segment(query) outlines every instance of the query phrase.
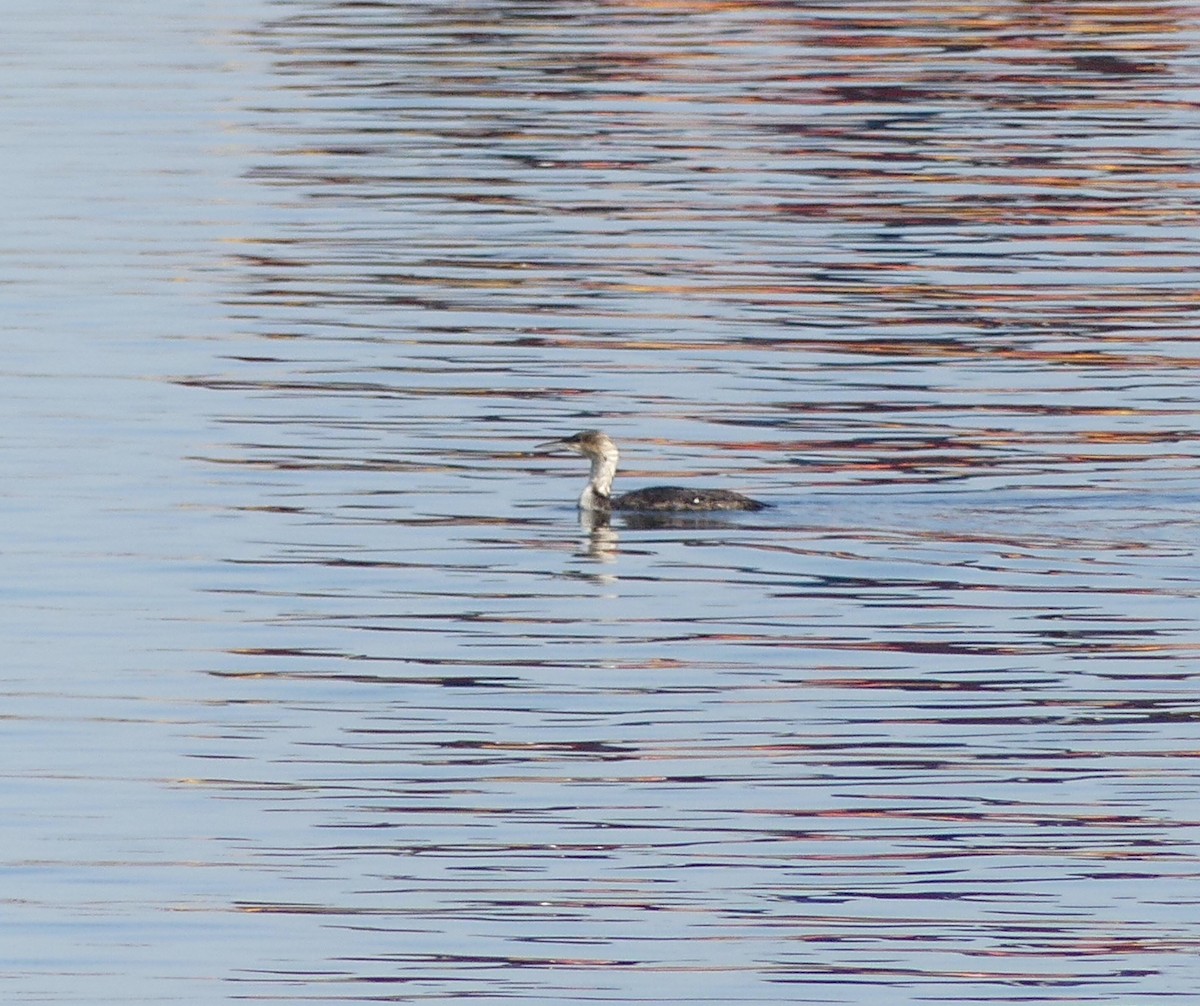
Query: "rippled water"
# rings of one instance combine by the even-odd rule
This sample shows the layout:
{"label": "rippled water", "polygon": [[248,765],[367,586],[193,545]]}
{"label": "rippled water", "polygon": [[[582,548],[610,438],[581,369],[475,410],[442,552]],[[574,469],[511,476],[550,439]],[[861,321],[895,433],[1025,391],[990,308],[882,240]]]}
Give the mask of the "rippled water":
{"label": "rippled water", "polygon": [[[4,279],[3,624],[3,977],[7,1001],[963,1002],[1190,1003],[1200,982],[1197,869],[1200,607],[1196,289],[1200,19],[1188,4],[424,3],[207,2],[56,13],[25,3],[6,41],[9,226],[0,242]],[[583,463],[530,453],[540,440],[601,426],[623,447],[618,489],[664,481],[735,488],[771,502],[763,513],[667,520],[579,518]]]}

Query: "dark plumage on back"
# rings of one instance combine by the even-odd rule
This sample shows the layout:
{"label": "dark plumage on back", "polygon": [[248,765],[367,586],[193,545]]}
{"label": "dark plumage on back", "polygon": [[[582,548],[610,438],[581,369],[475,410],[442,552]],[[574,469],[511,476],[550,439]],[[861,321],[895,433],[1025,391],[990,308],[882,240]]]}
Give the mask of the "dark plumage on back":
{"label": "dark plumage on back", "polygon": [[706,511],[725,510],[754,511],[765,509],[767,505],[733,491],[717,489],[693,489],[671,486],[654,486],[617,496],[612,502],[613,509],[658,510],[691,510]]}

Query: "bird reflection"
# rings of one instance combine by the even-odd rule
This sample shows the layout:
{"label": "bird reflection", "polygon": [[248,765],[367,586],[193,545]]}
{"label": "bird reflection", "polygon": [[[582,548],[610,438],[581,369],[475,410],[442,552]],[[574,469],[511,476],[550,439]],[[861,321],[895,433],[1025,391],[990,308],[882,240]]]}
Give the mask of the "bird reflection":
{"label": "bird reflection", "polygon": [[585,551],[588,557],[598,562],[615,563],[618,553],[619,534],[611,525],[611,513],[607,511],[580,509],[579,514],[580,528],[587,534],[586,547]]}

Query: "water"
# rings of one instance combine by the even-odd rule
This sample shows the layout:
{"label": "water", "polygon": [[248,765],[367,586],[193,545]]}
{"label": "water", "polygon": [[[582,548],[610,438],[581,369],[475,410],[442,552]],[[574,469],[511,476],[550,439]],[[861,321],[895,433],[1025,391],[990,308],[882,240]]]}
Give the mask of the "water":
{"label": "water", "polygon": [[[1166,4],[783,5],[208,3],[60,12],[27,3],[9,20],[3,256],[3,517],[2,976],[7,1001],[963,1002],[1191,1002],[1197,982],[1197,560],[1196,123],[1200,34],[1193,9]],[[580,462],[528,454],[540,440],[603,426],[624,452],[617,489],[668,481],[735,488],[773,503],[769,511],[711,519],[579,521]]]}

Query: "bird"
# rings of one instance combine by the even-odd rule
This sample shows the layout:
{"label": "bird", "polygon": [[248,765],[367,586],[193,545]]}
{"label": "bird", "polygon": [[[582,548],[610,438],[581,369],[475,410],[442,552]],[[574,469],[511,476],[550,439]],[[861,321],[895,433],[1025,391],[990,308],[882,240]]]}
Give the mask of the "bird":
{"label": "bird", "polygon": [[611,492],[620,452],[609,436],[600,430],[585,430],[569,436],[536,445],[533,449],[536,453],[570,452],[587,457],[591,463],[589,479],[578,500],[580,510],[606,512],[614,510],[651,512],[740,511],[756,511],[764,509],[769,505],[732,491],[720,489],[697,489],[674,486],[654,486],[615,496]]}

